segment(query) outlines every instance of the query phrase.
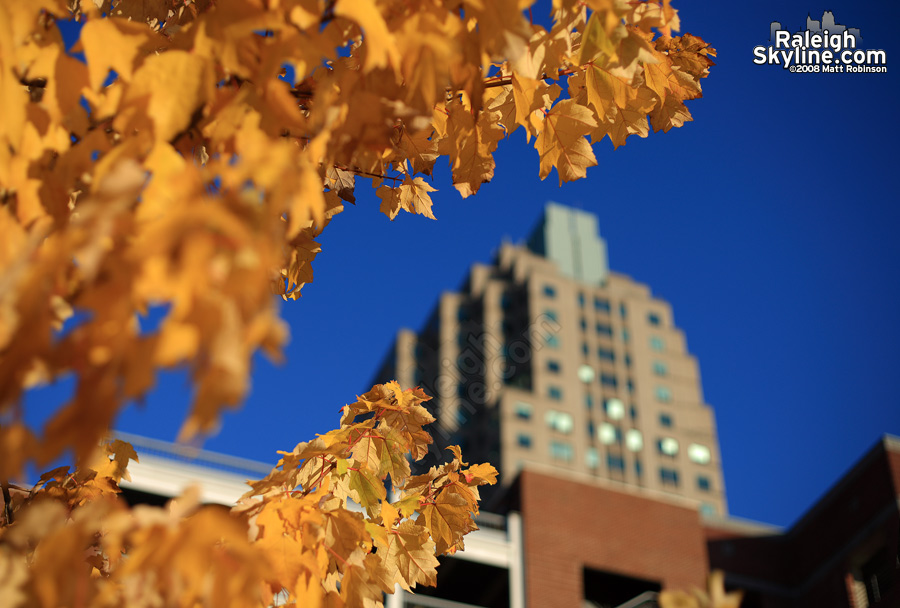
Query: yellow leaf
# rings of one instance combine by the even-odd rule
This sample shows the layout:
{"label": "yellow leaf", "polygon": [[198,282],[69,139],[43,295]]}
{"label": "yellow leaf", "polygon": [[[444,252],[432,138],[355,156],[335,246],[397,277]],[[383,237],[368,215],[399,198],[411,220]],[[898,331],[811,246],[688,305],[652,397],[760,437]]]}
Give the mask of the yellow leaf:
{"label": "yellow leaf", "polygon": [[535,148],[540,152],[540,179],[546,178],[555,166],[561,182],[585,177],[587,167],[596,165],[597,162],[590,145],[585,137],[597,124],[590,110],[577,104],[573,99],[567,99],[554,106],[545,116],[543,129],[535,141]]}

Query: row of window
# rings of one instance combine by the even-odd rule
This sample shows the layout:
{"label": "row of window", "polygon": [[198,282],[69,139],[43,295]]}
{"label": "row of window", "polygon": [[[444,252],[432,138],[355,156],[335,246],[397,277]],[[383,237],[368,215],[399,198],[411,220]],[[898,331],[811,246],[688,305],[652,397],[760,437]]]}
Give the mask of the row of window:
{"label": "row of window", "polygon": [[[673,397],[671,389],[662,385],[658,385],[655,389],[655,397],[658,402],[663,403],[670,403]],[[600,385],[613,389],[618,388],[618,380],[616,376],[610,374],[600,373]],[[556,401],[563,401],[563,389],[558,386],[552,385],[548,387],[548,397]],[[626,385],[629,392],[633,392],[634,388],[633,380],[628,379]]]}
{"label": "row of window", "polygon": [[[622,444],[623,440],[627,449],[634,452],[642,451],[644,445],[642,432],[636,429],[627,429],[623,435],[621,428],[608,422],[601,423],[595,430],[594,423],[589,421],[587,429],[590,437],[595,436],[604,445]],[[548,410],[545,415],[545,423],[550,429],[563,434],[571,434],[574,429],[574,418],[570,413],[553,410]],[[696,443],[690,443],[687,450],[688,457],[692,462],[705,465],[711,461],[711,453],[709,447]],[[660,454],[673,457],[678,455],[680,448],[678,440],[671,437],[662,437],[657,442],[657,449]],[[617,420],[624,418],[624,405],[618,400],[607,400],[605,407],[610,418]],[[527,421],[532,417],[533,409],[531,405],[523,402],[517,402],[514,407],[516,416]],[[666,416],[670,426],[672,420]]]}
{"label": "row of window", "polygon": [[[595,295],[593,302],[595,311],[611,314],[611,305],[609,300]],[[661,326],[661,316],[655,312],[649,312],[647,315],[647,321],[650,325],[657,326]],[[557,296],[556,288],[551,285],[547,284],[543,286],[543,296],[553,299]],[[581,308],[585,307],[587,299],[584,293],[578,293],[578,303]],[[624,319],[627,315],[627,311],[623,302],[619,307],[620,316]]]}
{"label": "row of window", "polygon": [[[668,367],[663,361],[653,361],[653,372],[658,376],[665,377],[668,373]],[[602,348],[598,348],[598,357],[610,362],[615,362],[615,355],[614,351]],[[553,359],[547,359],[547,370],[553,373],[561,373],[561,366],[559,362]],[[630,356],[626,354],[625,359],[626,365],[630,366],[631,363]],[[585,343],[582,350],[586,353],[588,348]],[[612,385],[616,386],[616,381],[612,380]]]}
{"label": "row of window", "polygon": [[[622,420],[625,416],[625,404],[619,399],[612,398],[604,400],[603,407],[604,411],[607,417],[613,420]],[[514,411],[516,416],[521,419],[527,420],[531,418],[533,410],[532,404],[520,401],[514,404]],[[661,427],[668,428],[672,428],[674,424],[672,416],[666,413],[660,413],[658,421]],[[589,393],[585,395],[586,406],[590,410],[593,406],[593,397]],[[633,404],[630,408],[630,419],[637,419],[637,411]],[[571,417],[571,415],[560,411],[558,414]]]}
{"label": "row of window", "polygon": [[[573,446],[566,442],[554,440],[550,442],[549,451],[551,458],[560,462],[571,463],[575,458],[575,452]],[[667,467],[659,467],[660,480],[663,485],[680,486],[680,474],[678,470]],[[624,457],[610,452],[607,456],[607,468],[612,472],[625,473],[626,465]],[[588,448],[585,456],[587,468],[598,469],[601,463],[600,452],[595,448]],[[709,492],[712,488],[711,479],[705,475],[696,475],[696,482],[697,489]],[[521,433],[518,437],[518,443],[520,447],[530,449],[532,445],[531,436]],[[643,473],[643,468],[640,460],[636,459],[634,463],[635,474],[640,477]]]}

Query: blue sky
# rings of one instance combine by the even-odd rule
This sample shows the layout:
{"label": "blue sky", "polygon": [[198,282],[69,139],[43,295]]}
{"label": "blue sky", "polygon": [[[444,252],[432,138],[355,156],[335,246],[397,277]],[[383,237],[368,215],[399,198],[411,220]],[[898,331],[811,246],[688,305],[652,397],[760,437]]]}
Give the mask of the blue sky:
{"label": "blue sky", "polygon": [[[542,182],[538,178],[538,155],[519,132],[501,144],[494,178],[477,196],[462,200],[440,168],[434,181],[435,221],[403,214],[392,223],[378,212],[378,200],[364,183],[357,187],[358,202],[335,219],[320,239],[323,249],[314,266],[316,278],[301,300],[282,306],[293,336],[281,368],[260,359],[253,375],[253,392],[242,410],[226,416],[222,431],[206,443],[207,449],[274,462],[276,452],[338,425],[338,408],[365,390],[399,326],[420,327],[441,291],[457,289],[472,262],[488,260],[503,238],[520,239],[530,231],[546,201],[553,200],[597,213],[612,268],[651,286],[654,294],[670,302],[689,349],[699,360],[705,400],[715,407],[730,513],[783,526],[792,523],[885,432],[900,435],[900,404],[894,387],[900,368],[900,237],[900,203],[897,172],[898,121],[890,114],[898,100],[900,59],[895,42],[900,7],[895,3],[795,2],[713,3],[675,0],[685,31],[703,37],[720,52],[700,100],[688,103],[695,121],[669,133],[636,139],[614,152],[608,140],[594,147],[600,165],[589,170],[587,179],[560,188],[555,173]],[[838,23],[861,29],[864,47],[887,51],[887,74],[793,74],[776,66],[754,66],[752,48],[768,42],[770,21],[776,20],[792,31],[802,29],[808,13],[817,20],[824,10],[832,10]],[[144,408],[131,407],[117,423],[121,430],[168,439],[174,438],[188,402],[185,374],[171,373]]]}

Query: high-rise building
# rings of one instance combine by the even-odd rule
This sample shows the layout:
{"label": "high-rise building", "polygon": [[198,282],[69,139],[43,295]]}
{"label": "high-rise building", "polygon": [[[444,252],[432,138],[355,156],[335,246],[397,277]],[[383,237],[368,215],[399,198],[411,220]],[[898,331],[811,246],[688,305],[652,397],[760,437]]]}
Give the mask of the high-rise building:
{"label": "high-rise building", "polygon": [[675,326],[670,305],[630,277],[608,270],[605,242],[599,235],[596,215],[551,203],[525,245],[502,244],[491,265],[475,264],[458,292],[442,294],[422,331],[401,330],[375,380],[398,379],[403,386],[420,386],[434,398],[430,406],[438,421],[432,431],[439,448],[458,443],[469,461],[488,461],[499,467],[502,488],[512,483],[522,469],[568,472],[569,477],[659,496],[665,495],[696,506],[705,514],[725,514],[726,505],[713,412],[703,399],[696,358],[689,354],[683,332]]}

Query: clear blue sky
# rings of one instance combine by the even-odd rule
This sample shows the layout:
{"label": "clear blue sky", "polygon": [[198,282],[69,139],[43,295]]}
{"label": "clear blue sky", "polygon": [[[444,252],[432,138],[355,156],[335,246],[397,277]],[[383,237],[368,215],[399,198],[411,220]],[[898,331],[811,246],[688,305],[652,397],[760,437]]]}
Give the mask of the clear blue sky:
{"label": "clear blue sky", "polygon": [[[899,97],[900,54],[895,43],[900,6],[885,2],[753,2],[738,4],[675,0],[685,31],[700,35],[718,50],[717,64],[704,82],[704,98],[688,104],[696,121],[669,133],[636,139],[614,152],[608,140],[594,147],[600,163],[582,181],[559,188],[555,173],[542,183],[538,178],[538,156],[519,133],[501,145],[495,179],[476,196],[462,201],[442,169],[435,180],[435,221],[402,214],[393,224],[377,211],[378,201],[365,184],[358,187],[358,203],[336,218],[321,239],[323,249],[314,266],[316,278],[300,301],[282,306],[293,336],[282,368],[260,360],[254,372],[252,394],[242,411],[226,416],[222,432],[205,444],[209,449],[266,461],[338,423],[338,408],[364,391],[399,326],[420,327],[441,291],[457,288],[472,262],[487,261],[504,236],[519,240],[529,232],[548,199],[574,205],[598,214],[612,269],[650,285],[654,294],[672,303],[676,324],[685,331],[689,349],[699,360],[705,399],[715,408],[730,512],[735,515],[781,525],[793,522],[884,433],[900,434],[900,405],[894,385],[900,375],[900,237],[898,122],[892,114]],[[752,63],[752,47],[768,43],[770,22],[776,20],[792,31],[803,28],[808,13],[817,20],[825,9],[833,11],[838,23],[861,29],[864,47],[887,51],[887,74],[798,74]],[[185,375],[171,374],[144,409],[132,408],[118,421],[120,429],[170,440],[175,436],[187,402]]]}

